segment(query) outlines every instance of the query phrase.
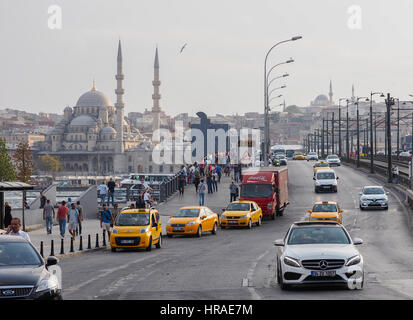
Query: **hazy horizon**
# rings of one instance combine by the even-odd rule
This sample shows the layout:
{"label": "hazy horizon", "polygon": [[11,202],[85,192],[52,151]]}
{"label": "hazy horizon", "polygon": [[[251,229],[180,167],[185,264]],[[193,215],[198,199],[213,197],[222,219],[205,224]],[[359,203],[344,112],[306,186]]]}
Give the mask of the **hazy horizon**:
{"label": "hazy horizon", "polygon": [[[413,24],[409,14],[413,8],[413,3],[403,0],[394,2],[365,0],[332,2],[327,0],[299,1],[238,1],[232,0],[203,2],[190,0],[160,1],[155,2],[94,0],[46,1],[3,0],[0,4],[0,32],[3,49],[0,53],[2,76],[0,82],[0,109],[13,108],[35,113],[44,112],[62,113],[65,106],[74,106],[81,95],[91,89],[94,78],[97,89],[105,93],[115,104],[117,42],[121,38],[124,64],[125,112],[141,112],[152,107],[153,64],[156,44],[159,48],[161,108],[170,116],[185,112],[194,115],[198,110],[211,114],[243,114],[247,112],[263,112],[263,65],[266,52],[276,42],[302,34],[303,39],[281,45],[269,55],[268,67],[292,57],[296,62],[276,68],[274,76],[288,72],[291,76],[276,82],[278,86],[286,83],[287,88],[282,90],[287,105],[307,106],[320,94],[328,94],[330,79],[333,83],[334,101],[351,95],[351,87],[354,82],[356,96],[366,96],[372,91],[383,91],[405,100],[413,92],[408,71],[413,65],[410,53],[413,48],[413,36],[410,31]],[[62,7],[62,30],[48,29],[48,8],[51,4]],[[347,26],[350,15],[347,11],[351,5],[358,5],[362,10],[362,30],[352,30]],[[280,104],[284,99],[278,99],[272,105]],[[181,48],[186,43],[185,49],[180,53]]]}

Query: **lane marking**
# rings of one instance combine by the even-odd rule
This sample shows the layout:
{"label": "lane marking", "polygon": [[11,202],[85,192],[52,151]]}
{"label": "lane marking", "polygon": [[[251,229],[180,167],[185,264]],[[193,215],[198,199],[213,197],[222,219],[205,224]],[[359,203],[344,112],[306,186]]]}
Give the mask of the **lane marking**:
{"label": "lane marking", "polygon": [[253,282],[252,279],[256,268],[259,261],[270,252],[267,250],[257,258],[251,265],[247,273],[247,278],[243,278],[243,285],[244,287],[246,283],[247,284],[248,290],[250,293],[253,300],[261,300],[262,298],[257,292],[253,286]]}

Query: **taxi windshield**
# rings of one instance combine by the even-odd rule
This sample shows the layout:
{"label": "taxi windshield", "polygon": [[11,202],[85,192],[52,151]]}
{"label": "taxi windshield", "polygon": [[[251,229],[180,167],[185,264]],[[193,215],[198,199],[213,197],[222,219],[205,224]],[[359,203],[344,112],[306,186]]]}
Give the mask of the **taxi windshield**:
{"label": "taxi windshield", "polygon": [[301,228],[293,228],[290,234],[288,241],[288,245],[314,244],[350,244],[350,240],[342,228],[332,227],[305,227]]}
{"label": "taxi windshield", "polygon": [[181,209],[172,217],[198,217],[199,213],[199,209]]}
{"label": "taxi windshield", "polygon": [[149,225],[150,221],[150,219],[149,214],[137,213],[123,213],[118,215],[115,225],[120,226],[144,226]]}
{"label": "taxi windshield", "polygon": [[336,204],[315,204],[313,207],[312,212],[337,212],[337,208]]}
{"label": "taxi windshield", "polygon": [[228,211],[249,211],[250,209],[250,203],[230,203],[226,209]]}
{"label": "taxi windshield", "polygon": [[329,167],[329,164],[327,163],[319,163],[314,166],[318,167]]}

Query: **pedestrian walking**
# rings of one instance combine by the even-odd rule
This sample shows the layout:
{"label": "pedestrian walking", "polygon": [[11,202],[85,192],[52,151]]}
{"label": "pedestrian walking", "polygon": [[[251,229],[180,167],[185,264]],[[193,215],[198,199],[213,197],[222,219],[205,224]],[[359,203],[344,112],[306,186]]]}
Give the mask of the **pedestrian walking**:
{"label": "pedestrian walking", "polygon": [[212,184],[214,192],[218,192],[218,175],[216,171],[214,170],[212,174]]}
{"label": "pedestrian walking", "polygon": [[102,181],[100,185],[98,187],[99,192],[99,196],[101,200],[101,203],[99,203],[103,206],[104,202],[105,204],[105,200],[108,190],[108,188],[105,182],[106,181]]}
{"label": "pedestrian walking", "polygon": [[76,230],[76,235],[81,235],[82,233],[82,222],[84,219],[84,210],[82,205],[81,207],[80,201],[77,201],[76,206],[76,207],[79,212],[78,228]]}
{"label": "pedestrian walking", "polygon": [[206,176],[207,176],[207,182],[208,194],[212,194],[213,193],[212,186],[212,176],[211,172],[208,172]]}
{"label": "pedestrian walking", "polygon": [[145,191],[142,191],[138,196],[137,200],[136,201],[136,208],[140,209],[144,209],[146,207],[145,204],[144,195]]}
{"label": "pedestrian walking", "polygon": [[195,172],[194,185],[195,185],[196,193],[198,193],[198,187],[200,183],[201,179],[200,171],[199,170]]}
{"label": "pedestrian walking", "polygon": [[[5,230],[11,224],[12,218],[11,211],[11,207],[9,203],[10,202],[5,202],[5,209],[4,224]],[[1,224],[0,226],[1,228]]]}
{"label": "pedestrian walking", "polygon": [[47,199],[45,195],[44,196],[43,192],[40,192],[40,209],[43,209],[46,203],[46,199]]}
{"label": "pedestrian walking", "polygon": [[145,206],[148,210],[149,209],[152,207],[153,199],[151,195],[151,190],[152,192],[151,188],[148,188],[145,193],[144,196]]}
{"label": "pedestrian walking", "polygon": [[116,202],[114,205],[112,214],[114,223],[115,223],[117,217],[120,212],[120,208],[119,210],[118,205]]}
{"label": "pedestrian walking", "polygon": [[103,205],[100,217],[100,227],[108,232],[108,236],[110,239],[110,232],[111,224],[113,224],[113,217],[110,210],[107,208],[106,204],[103,204]]}
{"label": "pedestrian walking", "polygon": [[218,176],[218,183],[220,183],[222,174],[222,167],[218,164],[215,168],[215,170]]}
{"label": "pedestrian walking", "polygon": [[64,238],[66,229],[66,221],[67,215],[69,210],[66,205],[66,202],[63,200],[61,203],[60,207],[58,209],[57,216],[59,224],[60,234],[62,238]]}
{"label": "pedestrian walking", "polygon": [[230,190],[230,202],[235,201],[236,201],[237,197],[238,188],[236,184],[235,184],[233,180],[229,188]]}
{"label": "pedestrian walking", "polygon": [[184,174],[182,171],[178,177],[178,184],[179,194],[182,195],[184,194],[185,178]]}
{"label": "pedestrian walking", "polygon": [[29,234],[21,230],[21,222],[19,218],[13,218],[11,221],[10,225],[8,227],[5,234],[11,236],[20,236],[30,242],[30,239]]}
{"label": "pedestrian walking", "polygon": [[110,199],[112,199],[112,206],[114,206],[114,196],[116,183],[113,180],[113,178],[110,178],[109,182],[107,184],[108,191],[107,200],[107,206],[109,206]]}
{"label": "pedestrian walking", "polygon": [[69,232],[74,240],[75,240],[76,234],[76,229],[78,226],[79,216],[79,212],[74,203],[72,203],[67,216],[68,228]]}
{"label": "pedestrian walking", "polygon": [[50,199],[47,199],[43,209],[43,220],[45,220],[47,234],[52,234],[53,222],[55,218],[55,213],[54,206],[50,203]]}
{"label": "pedestrian walking", "polygon": [[199,205],[202,206],[204,205],[205,193],[206,185],[205,187],[204,181],[202,178],[199,185]]}
{"label": "pedestrian walking", "polygon": [[394,184],[398,184],[399,174],[399,169],[397,165],[393,166],[393,182]]}

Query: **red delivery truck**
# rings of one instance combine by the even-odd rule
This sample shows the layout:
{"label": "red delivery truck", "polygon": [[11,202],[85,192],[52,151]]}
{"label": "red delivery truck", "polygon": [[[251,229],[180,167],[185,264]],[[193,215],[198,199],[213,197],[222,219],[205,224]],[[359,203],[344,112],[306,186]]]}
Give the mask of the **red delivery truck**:
{"label": "red delivery truck", "polygon": [[282,216],[284,208],[289,204],[288,197],[288,169],[285,167],[254,167],[242,171],[242,181],[240,199],[243,200],[248,200],[255,201],[261,208],[264,216],[269,216],[273,219],[275,219],[275,215]]}

